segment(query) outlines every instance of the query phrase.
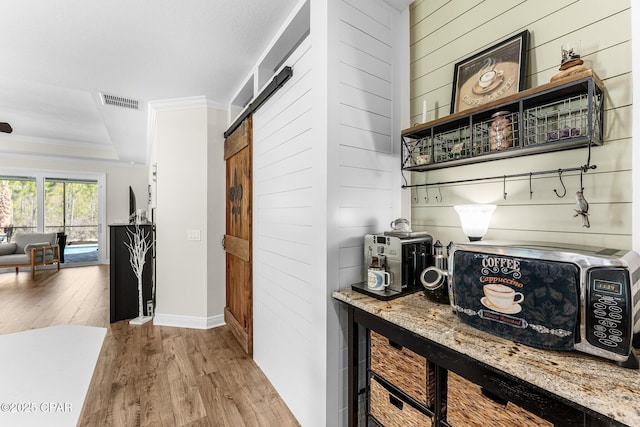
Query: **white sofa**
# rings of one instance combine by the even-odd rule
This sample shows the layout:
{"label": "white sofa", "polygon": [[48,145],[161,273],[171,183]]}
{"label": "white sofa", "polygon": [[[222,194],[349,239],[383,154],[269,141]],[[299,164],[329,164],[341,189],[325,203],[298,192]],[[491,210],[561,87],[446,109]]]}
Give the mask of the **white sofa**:
{"label": "white sofa", "polygon": [[31,267],[31,279],[35,278],[35,274],[36,266],[52,264],[57,264],[57,270],[60,270],[60,254],[59,247],[57,243],[57,233],[16,233],[13,238],[13,243],[0,243],[0,268],[9,267],[15,267],[17,274],[20,267]]}

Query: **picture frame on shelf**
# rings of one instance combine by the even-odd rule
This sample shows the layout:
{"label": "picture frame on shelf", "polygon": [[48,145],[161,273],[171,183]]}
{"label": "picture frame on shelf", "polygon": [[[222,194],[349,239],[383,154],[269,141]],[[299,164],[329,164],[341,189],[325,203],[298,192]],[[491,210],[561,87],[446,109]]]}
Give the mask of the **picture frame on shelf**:
{"label": "picture frame on shelf", "polygon": [[524,89],[527,66],[527,53],[529,37],[529,31],[525,30],[498,43],[455,64],[453,80],[453,86],[450,112],[455,113],[491,102],[517,93]]}

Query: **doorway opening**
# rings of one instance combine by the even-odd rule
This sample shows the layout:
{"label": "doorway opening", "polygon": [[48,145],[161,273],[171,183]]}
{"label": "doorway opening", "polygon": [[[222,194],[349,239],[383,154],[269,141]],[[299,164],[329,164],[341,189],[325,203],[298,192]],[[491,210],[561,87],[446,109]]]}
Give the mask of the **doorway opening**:
{"label": "doorway opening", "polygon": [[32,174],[6,173],[0,175],[0,242],[10,242],[16,232],[55,232],[58,236],[63,266],[91,265],[105,262],[103,219],[104,213],[104,174],[75,174],[71,175],[35,172]]}
{"label": "doorway opening", "polygon": [[61,255],[61,262],[68,264],[76,264],[97,263],[99,259],[98,239],[99,235],[98,206],[98,184],[96,180],[88,180],[57,178],[46,177],[44,182],[45,192],[44,190],[45,201],[44,228],[46,232],[57,232]]}

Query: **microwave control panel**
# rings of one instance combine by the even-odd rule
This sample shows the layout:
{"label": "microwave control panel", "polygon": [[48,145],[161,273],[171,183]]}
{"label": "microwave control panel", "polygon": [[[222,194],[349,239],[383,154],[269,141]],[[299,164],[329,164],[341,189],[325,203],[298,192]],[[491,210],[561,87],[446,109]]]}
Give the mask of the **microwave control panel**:
{"label": "microwave control panel", "polygon": [[628,270],[620,268],[593,268],[588,274],[586,330],[587,341],[592,345],[611,352],[625,356],[631,352],[631,329],[632,319]]}

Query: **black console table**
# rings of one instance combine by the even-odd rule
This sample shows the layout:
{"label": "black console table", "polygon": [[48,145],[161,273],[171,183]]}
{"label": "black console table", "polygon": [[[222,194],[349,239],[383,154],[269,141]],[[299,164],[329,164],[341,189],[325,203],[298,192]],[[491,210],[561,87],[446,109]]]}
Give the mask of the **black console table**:
{"label": "black console table", "polygon": [[[120,320],[135,318],[139,315],[137,278],[130,263],[129,256],[129,251],[124,243],[129,243],[128,232],[135,233],[135,225],[117,225],[110,225],[110,322],[113,323]],[[146,302],[152,299],[152,287],[154,279],[155,243],[154,226],[150,224],[138,225],[148,237],[150,247],[145,256],[145,261],[142,278],[143,282],[143,315],[149,315]]]}
{"label": "black console table", "polygon": [[[381,301],[351,290],[343,290],[332,293],[335,299],[347,304],[348,314],[348,385],[349,425],[354,427],[359,425],[368,409],[359,408],[359,378],[358,365],[367,355],[359,352],[359,329],[364,328],[367,332],[372,331],[426,358],[434,372],[434,397],[431,406],[420,410],[429,417],[433,426],[450,426],[447,416],[447,375],[454,374],[480,387],[494,398],[514,404],[556,426],[640,426],[640,371],[622,368],[612,362],[576,352],[547,351],[528,347],[478,331],[459,321],[449,306],[431,302],[420,292],[390,301]],[[368,376],[374,376],[368,368],[365,392],[369,393],[370,381]],[[468,411],[474,413],[474,405],[469,405]],[[367,333],[367,350],[371,347]]]}

